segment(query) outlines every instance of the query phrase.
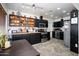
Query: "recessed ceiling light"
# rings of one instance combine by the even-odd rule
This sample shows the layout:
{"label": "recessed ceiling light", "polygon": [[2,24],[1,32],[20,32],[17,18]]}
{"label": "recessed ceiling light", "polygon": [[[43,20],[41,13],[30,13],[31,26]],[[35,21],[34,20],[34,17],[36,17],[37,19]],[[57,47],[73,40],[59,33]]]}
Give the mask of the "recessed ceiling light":
{"label": "recessed ceiling light", "polygon": [[57,8],[57,10],[60,10],[60,8]]}
{"label": "recessed ceiling light", "polygon": [[45,13],[45,15],[48,15],[48,13]]}
{"label": "recessed ceiling light", "polygon": [[64,10],[63,13],[64,13],[68,12]]}
{"label": "recessed ceiling light", "polygon": [[43,11],[45,10],[41,9],[42,12],[45,12]]}
{"label": "recessed ceiling light", "polygon": [[23,10],[25,8],[29,9],[31,7],[27,6],[22,6]]}
{"label": "recessed ceiling light", "polygon": [[53,15],[49,15],[52,17],[53,17]]}
{"label": "recessed ceiling light", "polygon": [[67,13],[68,16],[70,13]]}
{"label": "recessed ceiling light", "polygon": [[27,6],[25,7],[29,9],[31,7]]}
{"label": "recessed ceiling light", "polygon": [[59,18],[57,16],[54,18]]}

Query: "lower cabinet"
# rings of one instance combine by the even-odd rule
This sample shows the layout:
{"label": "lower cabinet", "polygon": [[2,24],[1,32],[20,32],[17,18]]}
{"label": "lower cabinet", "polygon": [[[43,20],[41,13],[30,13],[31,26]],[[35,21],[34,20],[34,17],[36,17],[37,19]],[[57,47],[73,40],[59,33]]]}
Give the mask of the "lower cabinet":
{"label": "lower cabinet", "polygon": [[41,41],[41,33],[33,33],[29,34],[24,34],[12,35],[12,41],[25,39],[28,41],[30,42],[28,43],[34,44],[42,42]]}
{"label": "lower cabinet", "polygon": [[63,37],[64,33],[63,35],[63,31],[57,31],[59,30],[55,31],[52,31],[52,37],[58,39],[64,40]]}
{"label": "lower cabinet", "polygon": [[55,31],[52,31],[52,37],[55,38]]}
{"label": "lower cabinet", "polygon": [[29,40],[31,44],[34,44],[42,42],[41,41],[41,32],[40,34],[34,33],[36,34],[30,34]]}
{"label": "lower cabinet", "polygon": [[47,33],[48,40],[50,40],[50,32]]}

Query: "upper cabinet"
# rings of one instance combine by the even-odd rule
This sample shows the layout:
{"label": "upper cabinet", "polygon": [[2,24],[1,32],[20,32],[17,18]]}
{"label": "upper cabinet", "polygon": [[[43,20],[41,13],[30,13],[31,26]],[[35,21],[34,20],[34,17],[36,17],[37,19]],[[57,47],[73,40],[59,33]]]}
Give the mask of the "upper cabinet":
{"label": "upper cabinet", "polygon": [[71,17],[72,18],[78,17],[78,12],[75,8],[74,11],[73,9],[70,15]]}
{"label": "upper cabinet", "polygon": [[48,21],[47,20],[43,20],[37,19],[35,20],[36,22],[36,27],[42,28],[47,27],[48,27]]}

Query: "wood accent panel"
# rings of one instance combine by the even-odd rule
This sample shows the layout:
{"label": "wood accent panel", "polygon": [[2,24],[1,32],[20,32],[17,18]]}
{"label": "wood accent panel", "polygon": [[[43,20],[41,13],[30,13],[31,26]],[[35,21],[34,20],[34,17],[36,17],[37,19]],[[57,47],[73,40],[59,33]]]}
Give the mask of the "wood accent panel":
{"label": "wood accent panel", "polygon": [[0,33],[4,33],[5,31],[5,19],[6,13],[1,4],[0,5]]}

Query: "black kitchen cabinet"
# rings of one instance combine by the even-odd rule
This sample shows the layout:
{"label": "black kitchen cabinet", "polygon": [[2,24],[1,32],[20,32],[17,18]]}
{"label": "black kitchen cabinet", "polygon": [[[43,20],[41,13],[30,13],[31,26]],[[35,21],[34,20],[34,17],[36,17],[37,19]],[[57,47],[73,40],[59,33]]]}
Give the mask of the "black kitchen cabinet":
{"label": "black kitchen cabinet", "polygon": [[20,34],[21,35],[12,35],[12,41],[23,39],[25,38],[25,36]]}
{"label": "black kitchen cabinet", "polygon": [[64,40],[64,32],[60,32],[60,39]]}
{"label": "black kitchen cabinet", "polygon": [[50,39],[50,32],[47,32],[47,35],[49,41]]}
{"label": "black kitchen cabinet", "polygon": [[70,46],[70,50],[74,52],[78,53],[78,47],[76,47],[76,43],[78,46],[78,30],[77,26],[78,26],[76,23],[75,25],[71,25],[71,35]]}
{"label": "black kitchen cabinet", "polygon": [[55,38],[55,31],[52,31],[52,37]]}
{"label": "black kitchen cabinet", "polygon": [[30,34],[30,35],[29,39],[31,44],[34,44],[42,42],[41,41],[41,33],[37,34],[39,33],[34,33],[36,34]]}
{"label": "black kitchen cabinet", "polygon": [[46,20],[42,21],[46,24],[45,27],[48,27],[48,21]]}
{"label": "black kitchen cabinet", "polygon": [[35,27],[39,27],[40,20],[39,19],[35,19]]}
{"label": "black kitchen cabinet", "polygon": [[[76,53],[78,53],[78,34],[79,36],[78,31],[78,27],[79,25],[78,20],[79,22],[78,17],[79,17],[78,14],[78,10],[74,9],[75,10],[72,10],[70,14],[71,15],[71,19],[70,23],[71,21],[70,28],[70,50]],[[73,19],[74,21],[76,17],[77,22],[75,23],[72,22]]]}
{"label": "black kitchen cabinet", "polygon": [[55,38],[63,40],[64,36],[63,38],[64,34],[63,31],[59,30],[56,30],[52,31],[52,37]]}
{"label": "black kitchen cabinet", "polygon": [[25,39],[27,40],[32,44],[40,43],[41,41],[41,33],[32,33],[28,34],[22,34],[12,35],[12,40],[11,38],[12,41]]}
{"label": "black kitchen cabinet", "polygon": [[50,40],[50,32],[45,32],[47,33],[41,33],[41,39],[46,38],[48,40]]}
{"label": "black kitchen cabinet", "polygon": [[78,16],[78,10],[74,9],[75,10],[72,10],[70,14],[71,18],[79,17]]}
{"label": "black kitchen cabinet", "polygon": [[46,20],[35,19],[35,23],[36,21],[35,26],[36,27],[41,27],[40,24],[46,24],[42,27],[48,27],[48,21]]}

